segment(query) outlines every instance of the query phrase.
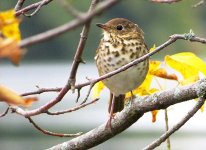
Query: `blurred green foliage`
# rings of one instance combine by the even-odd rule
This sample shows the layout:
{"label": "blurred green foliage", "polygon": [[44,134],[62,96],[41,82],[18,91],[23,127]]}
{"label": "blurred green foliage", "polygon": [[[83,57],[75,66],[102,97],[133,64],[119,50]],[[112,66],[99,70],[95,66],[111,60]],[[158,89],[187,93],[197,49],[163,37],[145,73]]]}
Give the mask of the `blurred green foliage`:
{"label": "blurred green foliage", "polygon": [[[95,23],[99,22],[103,23],[112,18],[121,17],[127,18],[135,22],[144,30],[146,42],[149,48],[154,44],[159,45],[166,41],[170,35],[177,33],[187,33],[192,28],[195,34],[201,37],[206,37],[205,26],[206,28],[206,21],[205,17],[206,11],[206,4],[196,8],[192,8],[193,3],[194,4],[198,2],[195,0],[186,0],[173,4],[157,4],[149,2],[149,0],[124,0],[99,16],[92,21],[91,28],[83,56],[86,61],[93,60],[98,43],[101,37],[101,30],[95,26]],[[42,61],[50,61],[57,60],[55,61],[67,60],[72,61],[80,37],[81,27],[73,31],[64,34],[51,40],[28,47],[28,52],[23,60]],[[54,1],[41,8],[38,14],[30,18],[24,17],[20,27],[21,29],[23,39],[36,34],[43,32],[61,25],[73,19],[71,15],[66,11],[58,1]],[[165,55],[185,51],[192,51],[197,54],[202,56],[204,59],[205,50],[205,46],[198,43],[190,43],[186,41],[179,41],[152,57],[155,58],[161,58]],[[68,0],[69,3],[79,10],[85,12],[89,7],[91,0]],[[1,11],[14,8],[16,1],[2,0],[4,1],[0,1],[0,9]],[[34,0],[26,1],[25,6],[38,1]]]}

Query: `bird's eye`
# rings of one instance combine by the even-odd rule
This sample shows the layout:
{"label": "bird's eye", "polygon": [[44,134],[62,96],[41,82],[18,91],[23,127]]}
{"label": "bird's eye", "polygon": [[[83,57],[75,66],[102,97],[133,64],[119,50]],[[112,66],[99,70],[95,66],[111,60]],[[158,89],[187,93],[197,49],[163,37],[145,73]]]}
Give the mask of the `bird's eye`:
{"label": "bird's eye", "polygon": [[116,29],[119,30],[123,30],[123,26],[121,25],[117,25]]}

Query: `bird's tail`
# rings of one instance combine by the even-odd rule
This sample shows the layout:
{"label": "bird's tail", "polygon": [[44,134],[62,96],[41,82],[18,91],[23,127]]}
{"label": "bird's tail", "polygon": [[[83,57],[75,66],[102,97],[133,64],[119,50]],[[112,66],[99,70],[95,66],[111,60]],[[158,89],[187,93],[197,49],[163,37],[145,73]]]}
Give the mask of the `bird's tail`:
{"label": "bird's tail", "polygon": [[[114,113],[119,112],[123,110],[124,106],[125,95],[124,94],[117,96],[113,96],[112,92],[111,94],[110,92],[110,96],[109,109],[108,107],[109,114],[113,106],[113,112],[111,113]],[[112,103],[114,97],[114,104],[112,107]]]}

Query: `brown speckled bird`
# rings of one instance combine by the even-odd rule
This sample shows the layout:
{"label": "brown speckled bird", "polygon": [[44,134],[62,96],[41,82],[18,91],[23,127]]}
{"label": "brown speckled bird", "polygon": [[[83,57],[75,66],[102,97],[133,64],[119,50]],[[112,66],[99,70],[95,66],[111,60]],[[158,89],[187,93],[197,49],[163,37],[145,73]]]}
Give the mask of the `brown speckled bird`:
{"label": "brown speckled bird", "polygon": [[[95,56],[96,64],[100,76],[113,71],[144,55],[148,52],[148,50],[144,40],[143,32],[138,26],[138,25],[126,19],[122,18],[116,18],[111,20],[104,24],[97,24],[97,26],[103,29],[103,37],[101,40]],[[129,92],[135,89],[143,82],[148,71],[148,64],[149,60],[148,59],[124,71],[102,81],[109,89],[111,93],[110,103],[109,110],[110,114],[112,114],[121,111],[124,107],[124,103],[125,93]]]}

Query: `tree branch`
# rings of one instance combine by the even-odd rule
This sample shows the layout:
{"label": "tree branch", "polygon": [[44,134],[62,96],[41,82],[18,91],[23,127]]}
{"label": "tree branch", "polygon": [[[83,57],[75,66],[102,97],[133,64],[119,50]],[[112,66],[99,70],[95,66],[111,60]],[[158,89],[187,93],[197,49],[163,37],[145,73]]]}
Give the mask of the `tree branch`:
{"label": "tree branch", "polygon": [[194,84],[187,86],[180,87],[160,92],[158,92],[149,96],[141,97],[134,99],[133,103],[126,105],[126,106],[122,112],[118,113],[117,113],[111,123],[112,125],[112,130],[109,128],[105,128],[106,124],[107,123],[105,123],[94,129],[78,137],[71,140],[55,146],[48,149],[49,150],[64,149],[81,150],[88,149],[97,145],[104,142],[105,141],[122,132],[122,131],[126,129],[134,123],[141,117],[142,117],[144,113],[155,110],[164,109],[172,105],[199,97],[205,96],[206,94],[206,79],[204,79],[199,81]]}
{"label": "tree branch", "polygon": [[151,143],[151,144],[147,146],[142,150],[152,150],[159,146],[162,143],[175,132],[179,129],[192,117],[193,117],[194,114],[201,108],[205,101],[205,98],[201,98],[201,96],[195,106],[191,109],[183,119],[178,123],[166,132],[159,138]]}
{"label": "tree branch", "polygon": [[46,92],[60,92],[62,88],[39,88],[37,91],[29,92],[21,94],[21,96],[26,96],[40,94]]}
{"label": "tree branch", "polygon": [[63,25],[53,29],[47,31],[33,36],[27,38],[22,40],[20,43],[20,47],[24,47],[35,44],[45,41],[58,36],[64,33],[72,30],[80,26],[81,25],[85,24],[87,22],[92,18],[98,14],[102,12],[107,9],[108,9],[114,5],[121,0],[106,0],[108,1],[104,1],[98,4],[96,8],[90,13],[85,13],[87,14],[82,15],[81,19],[78,18],[71,21]]}
{"label": "tree branch", "polygon": [[[33,9],[40,7],[38,6],[42,4],[42,1],[35,3],[28,6],[20,10],[16,11],[15,15],[18,16],[22,14],[24,14],[29,11]],[[52,1],[53,0],[44,0],[44,4],[42,5],[46,5]]]}
{"label": "tree branch", "polygon": [[[74,92],[74,88],[76,80],[76,76],[77,70],[79,65],[82,60],[82,55],[86,42],[87,38],[90,28],[91,20],[89,20],[83,27],[82,31],[80,35],[80,38],[78,46],[75,54],[74,59],[72,63],[72,69],[71,69],[68,81],[68,86],[69,84]],[[88,13],[91,13],[95,8],[99,0],[92,0],[90,7],[88,11]]]}
{"label": "tree branch", "polygon": [[[46,0],[42,0],[40,4],[39,4],[35,10],[35,11],[30,14],[26,14],[24,13],[25,16],[30,17],[34,16],[36,13],[37,15],[37,13],[42,7],[44,5],[47,3],[48,3],[48,1]],[[54,0],[50,0],[49,3],[50,2]]]}
{"label": "tree branch", "polygon": [[205,2],[205,0],[200,0],[200,1],[192,6],[194,8],[198,7],[204,4]]}

